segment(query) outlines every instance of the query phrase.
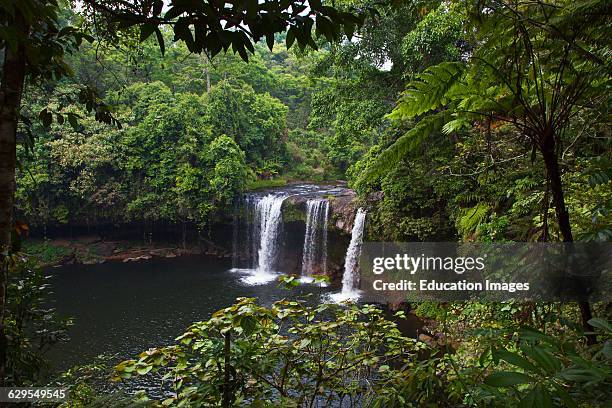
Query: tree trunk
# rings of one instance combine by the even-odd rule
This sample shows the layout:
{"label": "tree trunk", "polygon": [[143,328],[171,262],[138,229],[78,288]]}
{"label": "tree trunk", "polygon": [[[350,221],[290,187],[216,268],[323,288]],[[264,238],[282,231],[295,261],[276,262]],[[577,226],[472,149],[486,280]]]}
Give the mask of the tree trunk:
{"label": "tree trunk", "polygon": [[[542,147],[542,152],[546,168],[548,180],[550,184],[550,189],[555,207],[557,222],[562,235],[563,241],[570,243],[574,241],[573,238],[569,216],[565,203],[564,194],[555,143],[555,136],[551,130],[545,137]],[[585,301],[578,302],[581,315],[582,324],[585,331],[592,333],[594,329],[588,322],[592,317],[591,308],[589,302]],[[586,334],[587,344],[591,345],[596,343],[596,336],[593,334]]]}
{"label": "tree trunk", "polygon": [[[4,51],[4,59],[2,69],[2,77],[0,87],[0,244],[1,258],[8,255],[11,244],[12,216],[15,186],[16,148],[16,136],[21,98],[25,78],[26,58],[24,45],[20,43],[15,51],[7,46]],[[6,300],[6,291],[8,276],[8,263],[1,259],[0,293],[0,386],[4,386],[6,377],[7,341],[4,324]],[[23,35],[27,35],[28,29],[22,18],[16,9],[15,23],[18,29]]]}

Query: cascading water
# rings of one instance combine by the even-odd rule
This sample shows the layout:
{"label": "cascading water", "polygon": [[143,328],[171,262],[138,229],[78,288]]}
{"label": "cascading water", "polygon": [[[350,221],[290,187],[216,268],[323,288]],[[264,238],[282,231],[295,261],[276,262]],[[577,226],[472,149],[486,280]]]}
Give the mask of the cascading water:
{"label": "cascading water", "polygon": [[256,223],[260,233],[257,271],[263,273],[269,273],[274,270],[278,246],[278,240],[282,224],[282,204],[286,197],[285,195],[277,196],[270,193],[257,202],[256,207]]}
{"label": "cascading water", "polygon": [[[232,270],[248,274],[243,280],[246,284],[259,284],[268,282],[275,279],[276,275],[274,271],[278,254],[279,240],[282,229],[282,205],[287,195],[283,194],[270,194],[263,196],[248,195],[245,200],[245,216],[247,223],[244,233],[244,244],[243,249],[249,260],[248,268],[235,268]],[[239,258],[238,252],[243,252],[236,250],[233,258]]]}
{"label": "cascading water", "polygon": [[[299,261],[292,257],[303,244],[303,251],[301,269],[303,282],[312,281],[312,274],[326,274],[328,267],[328,249],[335,241],[328,242],[328,224],[331,211],[330,201],[326,198],[330,195],[347,199],[353,195],[346,188],[334,186],[296,185],[267,193],[249,192],[236,204],[234,220],[232,270],[243,275],[242,281],[248,284],[262,284],[275,280],[278,272],[294,273],[296,268],[300,268]],[[293,209],[297,205],[306,205],[306,234],[295,236],[294,232],[297,225],[293,222],[289,223],[287,232],[283,231],[283,216],[281,210],[286,199],[290,200]],[[280,262],[281,250],[287,258]]]}
{"label": "cascading water", "polygon": [[[304,243],[302,265],[302,277],[309,277],[315,272],[322,274],[327,273],[327,227],[329,211],[329,201],[325,199],[312,199],[307,201],[306,206],[306,229]],[[317,269],[317,265],[321,267]]]}
{"label": "cascading water", "polygon": [[361,254],[361,249],[363,241],[363,235],[366,217],[366,212],[360,207],[356,214],[353,228],[351,234],[351,240],[346,254],[344,270],[342,282],[342,291],[331,296],[332,300],[336,301],[351,300],[357,300],[359,297],[359,258]]}

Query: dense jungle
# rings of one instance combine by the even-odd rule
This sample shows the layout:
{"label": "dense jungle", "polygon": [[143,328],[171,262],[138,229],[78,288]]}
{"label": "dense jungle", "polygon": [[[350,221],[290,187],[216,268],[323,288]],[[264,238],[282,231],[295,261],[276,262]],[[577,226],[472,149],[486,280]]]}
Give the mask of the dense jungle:
{"label": "dense jungle", "polygon": [[[610,127],[611,5],[604,0],[446,0],[0,0],[0,241],[2,277],[0,288],[0,387],[60,387],[67,395],[34,406],[87,407],[175,406],[338,407],[607,407],[612,400],[612,334],[609,269],[612,234],[612,163]],[[397,300],[372,304],[359,297],[365,283],[360,274],[361,247],[376,242],[445,243],[489,245],[536,244],[597,245],[608,259],[600,298],[486,301]],[[31,403],[0,401],[0,407]]]}

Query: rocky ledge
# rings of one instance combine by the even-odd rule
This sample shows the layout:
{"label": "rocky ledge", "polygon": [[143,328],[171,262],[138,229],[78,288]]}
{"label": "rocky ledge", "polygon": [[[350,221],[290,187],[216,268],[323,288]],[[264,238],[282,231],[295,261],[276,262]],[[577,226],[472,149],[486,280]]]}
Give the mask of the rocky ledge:
{"label": "rocky ledge", "polygon": [[[344,187],[335,187],[328,192],[316,196],[326,198],[330,202],[329,222],[329,226],[334,228],[340,233],[350,234],[353,227],[355,215],[358,207],[356,199],[356,193],[351,189]],[[283,206],[283,218],[285,222],[290,221],[305,221],[306,213],[306,202],[315,197],[314,195],[305,194],[303,195],[295,195],[288,197]]]}

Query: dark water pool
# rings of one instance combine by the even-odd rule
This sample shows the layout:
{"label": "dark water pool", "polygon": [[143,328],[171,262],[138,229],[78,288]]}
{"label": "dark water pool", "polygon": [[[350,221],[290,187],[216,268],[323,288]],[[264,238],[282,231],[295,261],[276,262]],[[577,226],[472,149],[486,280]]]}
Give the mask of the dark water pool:
{"label": "dark water pool", "polygon": [[[258,285],[250,285],[243,282],[245,275],[231,270],[231,260],[204,256],[187,256],[178,258],[158,259],[128,263],[109,263],[94,265],[73,265],[50,269],[53,305],[62,316],[74,318],[75,325],[69,328],[70,341],[55,346],[49,355],[54,371],[61,372],[74,366],[92,363],[99,354],[110,358],[109,363],[114,364],[137,355],[148,348],[170,344],[193,322],[208,319],[214,311],[229,306],[239,297],[256,297],[260,304],[267,305],[283,298],[305,297],[309,293],[308,303],[316,303],[327,297],[326,292],[337,292],[339,288],[324,288],[306,284],[290,291],[278,286],[276,281]],[[420,324],[415,318],[398,321],[400,329],[407,336],[414,336]],[[145,381],[138,384],[138,388],[147,388],[151,385]]]}
{"label": "dark water pool", "polygon": [[252,286],[241,282],[242,274],[230,271],[231,260],[200,256],[190,256],[169,259],[160,259],[131,263],[109,263],[94,265],[73,265],[51,269],[53,293],[52,297],[53,305],[61,315],[74,317],[75,323],[69,330],[70,342],[54,347],[50,356],[55,369],[64,370],[76,365],[90,362],[100,354],[115,356],[115,361],[133,357],[142,351],[152,347],[168,344],[193,322],[208,319],[214,311],[230,305],[239,297],[257,297],[260,303],[269,305],[276,300],[307,292],[322,293],[325,289],[310,285],[299,288],[297,292],[282,289],[276,282]]}

